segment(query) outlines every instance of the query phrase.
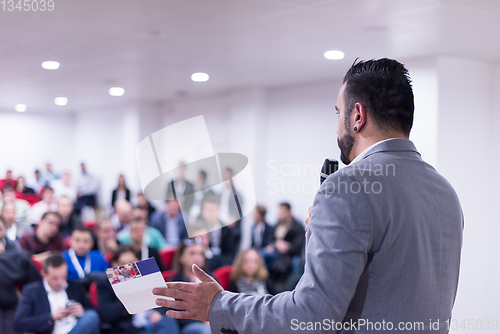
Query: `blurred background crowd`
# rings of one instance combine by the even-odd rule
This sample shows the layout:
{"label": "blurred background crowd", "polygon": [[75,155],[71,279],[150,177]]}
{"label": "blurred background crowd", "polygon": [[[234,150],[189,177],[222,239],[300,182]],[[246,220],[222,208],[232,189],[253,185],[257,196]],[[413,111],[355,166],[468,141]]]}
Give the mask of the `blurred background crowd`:
{"label": "blurred background crowd", "polygon": [[[277,217],[267,217],[266,205],[258,204],[252,214],[242,218],[250,221],[251,229],[242,229],[242,220],[230,204],[233,196],[239,205],[244,201],[237,189],[231,189],[231,181],[219,192],[204,188],[207,177],[206,171],[198,170],[196,181],[185,178],[185,166],[181,164],[176,179],[171,180],[168,191],[172,194],[162,203],[149,201],[143,193],[133,193],[128,187],[123,174],[118,177],[115,188],[109,195],[109,207],[100,206],[97,198],[99,186],[98,178],[90,174],[82,162],[80,175],[75,178],[66,172],[59,175],[47,163],[44,170],[36,170],[31,178],[26,178],[9,170],[0,182],[0,327],[1,333],[180,333],[184,334],[210,333],[209,324],[196,321],[171,319],[165,315],[165,309],[156,309],[130,316],[114,293],[105,273],[106,269],[154,257],[166,281],[197,282],[190,268],[194,263],[214,276],[226,290],[257,295],[274,294],[294,288],[303,273],[304,225],[293,217],[291,204],[280,202]],[[194,222],[199,228],[188,236],[186,221]],[[226,168],[223,172],[224,180],[232,180],[232,169]],[[192,200],[182,202],[180,194],[193,193]],[[250,245],[241,240],[251,240]]]}

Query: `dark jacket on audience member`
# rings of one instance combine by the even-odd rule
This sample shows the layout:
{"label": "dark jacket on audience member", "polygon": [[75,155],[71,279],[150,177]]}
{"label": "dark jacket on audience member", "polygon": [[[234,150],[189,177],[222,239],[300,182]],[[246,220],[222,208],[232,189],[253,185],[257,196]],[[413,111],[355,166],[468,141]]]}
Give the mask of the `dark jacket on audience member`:
{"label": "dark jacket on audience member", "polygon": [[[161,272],[165,271],[166,270],[162,260],[157,249],[152,247],[147,247],[148,251],[147,258],[149,258],[153,257],[156,261]],[[139,259],[142,259],[142,255],[141,252],[137,252],[137,255]]]}
{"label": "dark jacket on audience member", "polygon": [[251,245],[251,247],[256,248],[263,248],[270,244],[273,240],[273,231],[274,233],[273,227],[271,227],[268,223],[264,222],[264,228],[262,238],[261,245],[256,245],[255,243],[254,236],[254,232],[257,224],[256,222],[253,226],[252,224],[251,236],[252,240]]}
{"label": "dark jacket on audience member", "polygon": [[[15,250],[6,251],[0,254],[0,309],[3,310],[15,309],[17,305],[18,299],[16,291],[16,284],[23,283],[30,283],[41,279],[40,273],[31,261],[29,255],[23,252]],[[13,244],[12,240],[10,243]]]}
{"label": "dark jacket on audience member", "polygon": [[[160,231],[164,237],[168,240],[167,232],[166,227],[167,217],[168,213],[164,211],[160,212],[156,212],[153,216],[150,223],[151,226],[154,227]],[[188,238],[188,234],[187,231],[186,226],[183,219],[182,214],[178,214],[176,218],[177,227],[179,235],[179,240],[182,240]]]}
{"label": "dark jacket on audience member", "polygon": [[[112,191],[112,198],[111,203],[113,208],[114,206],[114,204],[117,198],[117,194],[118,190],[116,189]],[[125,190],[125,198],[129,203],[130,201],[130,191],[127,187]]]}
{"label": "dark jacket on audience member", "polygon": [[46,251],[54,251],[61,252],[66,250],[67,248],[64,243],[63,236],[59,233],[51,239],[48,244],[44,244],[40,241],[36,235],[35,231],[26,235],[19,239],[19,244],[23,250],[25,250],[33,254],[37,254],[42,253]]}
{"label": "dark jacket on audience member", "polygon": [[[50,305],[45,288],[42,280],[36,282],[29,284],[24,288],[22,298],[15,313],[14,322],[14,330],[18,332],[32,332],[42,334],[49,334],[53,332],[54,323],[51,318],[51,312]],[[69,300],[74,300],[80,303],[86,309],[91,309],[92,305],[86,296],[82,286],[77,281],[67,281],[68,285],[66,290]]]}

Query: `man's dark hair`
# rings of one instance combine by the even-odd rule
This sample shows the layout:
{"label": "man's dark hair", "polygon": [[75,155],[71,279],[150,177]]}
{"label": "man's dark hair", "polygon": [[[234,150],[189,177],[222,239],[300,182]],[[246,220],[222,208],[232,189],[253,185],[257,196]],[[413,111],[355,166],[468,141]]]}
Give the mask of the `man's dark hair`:
{"label": "man's dark hair", "polygon": [[291,211],[291,205],[287,202],[283,202],[279,204],[279,206],[284,207],[289,211]]}
{"label": "man's dark hair", "polygon": [[79,226],[75,228],[74,228],[72,232],[71,231],[71,235],[76,232],[80,232],[87,233],[93,238],[93,234],[91,230],[88,228],[83,226]]}
{"label": "man's dark hair", "polygon": [[43,262],[43,269],[45,273],[47,273],[49,267],[58,268],[65,264],[66,264],[66,260],[59,254],[55,254],[50,256]]}
{"label": "man's dark hair", "polygon": [[120,245],[110,260],[110,262],[114,264],[118,263],[118,261],[122,254],[129,252],[133,253],[138,258],[136,259],[140,259],[135,249],[130,245]]}
{"label": "man's dark hair", "polygon": [[43,192],[48,191],[53,191],[53,188],[49,187],[51,186],[45,185],[43,188]]}
{"label": "man's dark hair", "polygon": [[56,216],[61,222],[62,220],[62,219],[61,215],[57,212],[51,211],[47,211],[49,212],[46,212],[42,215],[41,220],[44,220],[47,216],[52,215]]}
{"label": "man's dark hair", "polygon": [[199,170],[199,174],[201,175],[204,180],[206,180],[207,176],[207,175],[206,171],[202,170]]}
{"label": "man's dark hair", "polygon": [[384,132],[389,132],[396,131],[409,135],[413,123],[414,107],[414,98],[410,79],[408,71],[404,65],[395,60],[386,58],[376,60],[360,61],[356,60],[346,74],[343,82],[346,84],[344,92],[346,119],[350,120],[349,116],[356,103],[361,103],[366,109],[368,113],[380,130]]}
{"label": "man's dark hair", "polygon": [[13,188],[9,186],[4,186],[1,190],[2,193],[9,192],[15,192],[14,188]]}
{"label": "man's dark hair", "polygon": [[267,210],[265,206],[261,205],[257,205],[255,208],[255,209],[259,214],[262,218],[263,219],[264,219],[267,212]]}

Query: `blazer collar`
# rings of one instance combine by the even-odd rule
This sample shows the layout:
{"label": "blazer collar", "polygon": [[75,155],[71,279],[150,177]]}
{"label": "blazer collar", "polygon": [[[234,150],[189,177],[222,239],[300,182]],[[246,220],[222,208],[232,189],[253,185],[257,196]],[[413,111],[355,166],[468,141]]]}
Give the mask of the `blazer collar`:
{"label": "blazer collar", "polygon": [[369,157],[374,154],[381,152],[414,152],[420,156],[420,154],[413,143],[413,142],[407,139],[399,138],[394,138],[389,140],[381,142],[380,144],[376,145],[369,150],[361,159],[365,159]]}

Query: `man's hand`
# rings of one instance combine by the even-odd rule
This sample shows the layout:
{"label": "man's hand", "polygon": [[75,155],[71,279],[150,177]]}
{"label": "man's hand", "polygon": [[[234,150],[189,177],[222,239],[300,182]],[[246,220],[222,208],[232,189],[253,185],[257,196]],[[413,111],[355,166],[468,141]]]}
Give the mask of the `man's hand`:
{"label": "man's hand", "polygon": [[291,246],[291,243],[283,240],[276,240],[275,242],[275,246],[277,251],[282,254],[286,253],[290,250]]}
{"label": "man's hand", "polygon": [[175,311],[169,310],[166,314],[170,317],[178,319],[192,319],[207,322],[209,319],[209,310],[214,297],[223,289],[215,279],[208,275],[196,265],[193,263],[192,270],[196,277],[201,280],[201,283],[169,282],[167,284],[168,288],[153,288],[153,294],[162,296],[171,297],[175,299],[181,299],[176,301],[161,299],[156,300],[157,305],[185,311]]}
{"label": "man's hand", "polygon": [[69,314],[75,317],[79,317],[83,316],[84,312],[83,306],[79,303],[77,302],[75,303],[74,303],[68,308],[69,312]]}
{"label": "man's hand", "polygon": [[65,318],[70,315],[70,313],[69,309],[65,308],[60,308],[57,310],[51,315],[53,320],[56,321],[58,321],[64,318]]}
{"label": "man's hand", "polygon": [[305,236],[307,236],[308,223],[309,223],[311,217],[312,207],[310,207],[308,211],[309,212],[309,216],[305,219],[305,225],[306,223],[305,230]]}
{"label": "man's hand", "polygon": [[149,318],[150,324],[154,326],[155,325],[160,321],[161,321],[163,317],[161,313],[157,311],[153,311],[150,315]]}

